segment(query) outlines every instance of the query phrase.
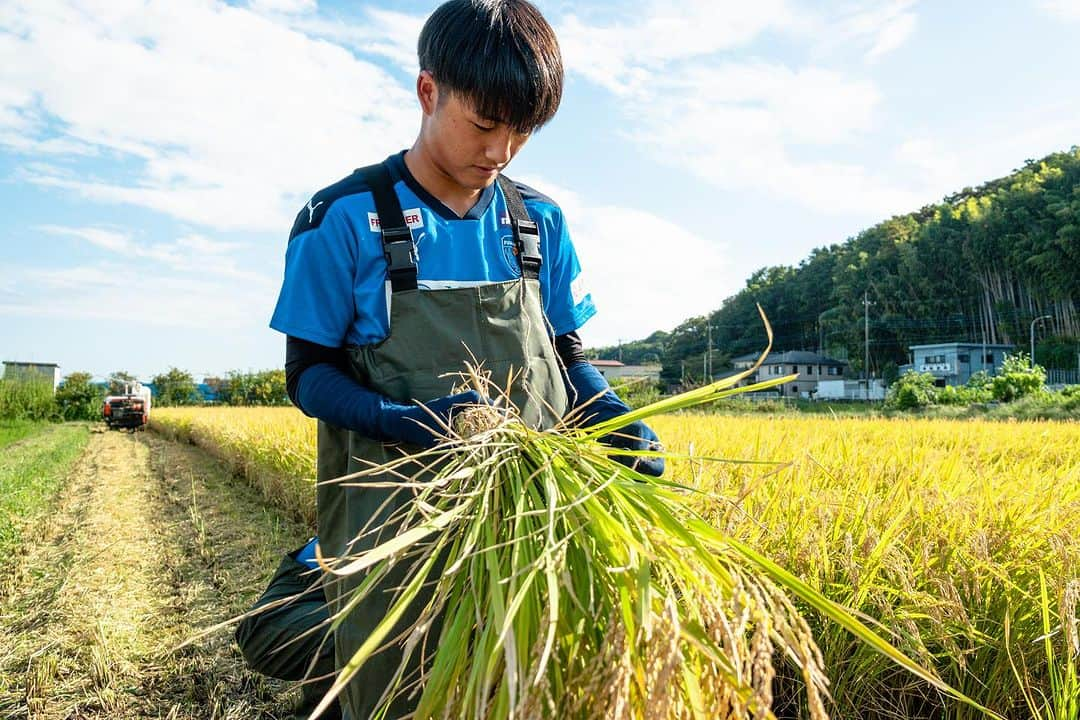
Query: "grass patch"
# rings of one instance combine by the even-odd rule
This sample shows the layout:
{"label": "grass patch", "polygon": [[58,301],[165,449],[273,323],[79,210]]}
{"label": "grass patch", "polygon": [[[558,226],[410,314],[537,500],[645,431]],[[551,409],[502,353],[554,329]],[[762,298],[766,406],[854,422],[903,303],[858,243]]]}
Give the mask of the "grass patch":
{"label": "grass patch", "polygon": [[9,424],[0,429],[0,444],[8,444],[21,433],[24,441],[16,450],[0,456],[0,567],[6,565],[13,552],[21,542],[23,529],[48,506],[75,461],[81,454],[89,438],[89,427],[84,423],[55,425]]}
{"label": "grass patch", "polygon": [[5,378],[0,380],[0,420],[21,420],[42,421],[58,418],[58,411],[52,383],[30,380],[14,380]]}
{"label": "grass patch", "polygon": [[3,448],[11,444],[31,435],[37,431],[44,428],[43,423],[39,422],[24,420],[0,420],[0,448]]}
{"label": "grass patch", "polygon": [[721,400],[695,412],[711,412],[726,415],[786,415],[795,416],[805,414],[816,414],[837,417],[875,417],[883,414],[882,402],[812,400],[789,398],[751,399],[738,397]]}

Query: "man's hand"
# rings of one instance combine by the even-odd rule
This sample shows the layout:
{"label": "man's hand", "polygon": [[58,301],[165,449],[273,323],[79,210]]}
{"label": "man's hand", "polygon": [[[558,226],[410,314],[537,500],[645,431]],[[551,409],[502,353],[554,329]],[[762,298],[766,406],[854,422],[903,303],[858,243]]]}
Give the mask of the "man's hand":
{"label": "man's hand", "polygon": [[[599,441],[612,447],[635,451],[662,451],[663,447],[654,431],[641,421],[636,421],[610,434],[602,437]],[[620,455],[613,455],[613,459],[643,474],[658,478],[663,475],[665,467],[665,461],[663,457],[647,457]]]}
{"label": "man's hand", "polygon": [[[576,424],[586,427],[621,416],[631,409],[612,391],[603,376],[589,362],[581,361],[567,367],[566,380],[568,395],[574,410],[584,405],[578,414],[579,419]],[[604,443],[613,447],[629,450],[651,450],[658,451],[662,448],[655,433],[641,421],[637,421],[599,439]],[[644,474],[656,477],[663,475],[665,466],[664,457],[638,457],[617,455],[612,458]]]}
{"label": "man's hand", "polygon": [[422,405],[405,405],[394,403],[385,403],[379,414],[379,428],[383,437],[389,440],[410,443],[425,448],[433,447],[447,434],[443,425],[451,426],[454,413],[465,407],[486,404],[485,400],[478,392],[470,390],[465,392],[439,398],[426,402]]}

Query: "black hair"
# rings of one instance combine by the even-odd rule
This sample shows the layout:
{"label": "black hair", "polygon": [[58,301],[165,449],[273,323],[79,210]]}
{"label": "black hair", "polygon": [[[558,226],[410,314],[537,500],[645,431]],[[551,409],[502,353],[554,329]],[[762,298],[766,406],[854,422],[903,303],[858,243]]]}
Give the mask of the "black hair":
{"label": "black hair", "polygon": [[438,8],[427,20],[419,36],[418,51],[420,69],[429,71],[437,83],[471,104],[473,110],[484,119],[507,124],[519,132],[530,133],[548,122],[555,114],[561,101],[564,74],[561,55],[555,33],[536,7],[526,0],[450,0]]}

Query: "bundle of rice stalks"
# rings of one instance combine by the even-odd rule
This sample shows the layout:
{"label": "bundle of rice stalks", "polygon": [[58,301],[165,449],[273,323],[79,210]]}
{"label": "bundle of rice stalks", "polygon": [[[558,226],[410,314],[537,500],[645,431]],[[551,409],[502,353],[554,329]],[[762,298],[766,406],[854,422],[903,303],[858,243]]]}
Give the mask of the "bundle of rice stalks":
{"label": "bundle of rice stalks", "polygon": [[[850,615],[777,566],[709,526],[689,508],[688,488],[640,474],[610,456],[635,454],[601,445],[596,440],[635,420],[790,381],[786,377],[735,389],[752,370],[586,429],[563,427],[541,432],[524,426],[513,414],[479,406],[445,431],[446,439],[438,448],[345,478],[340,482],[365,482],[363,476],[388,472],[402,474],[419,462],[434,473],[421,482],[404,476],[394,489],[414,496],[380,527],[364,531],[376,535],[386,526],[393,538],[347,558],[319,559],[332,575],[364,574],[349,603],[333,621],[338,625],[368,593],[387,591],[379,586],[395,567],[409,567],[408,581],[393,588],[394,597],[387,615],[343,668],[320,713],[386,642],[402,642],[405,658],[379,704],[383,711],[402,693],[416,700],[416,718],[636,718],[772,718],[772,681],[779,662],[792,662],[801,673],[810,717],[826,718],[828,680],[810,631],[791,600],[791,594],[823,612],[928,681],[949,690]],[[415,602],[423,602],[418,620],[402,633],[396,625]],[[420,657],[420,676],[407,675],[406,664]],[[480,390],[490,392],[476,372],[471,373]]]}

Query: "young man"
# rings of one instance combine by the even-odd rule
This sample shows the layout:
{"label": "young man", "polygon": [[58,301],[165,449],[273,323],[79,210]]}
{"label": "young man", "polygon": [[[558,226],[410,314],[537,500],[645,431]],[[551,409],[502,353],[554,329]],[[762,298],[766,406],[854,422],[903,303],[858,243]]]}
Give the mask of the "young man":
{"label": "young man", "polygon": [[[581,285],[579,264],[561,211],[552,200],[500,174],[534,132],[552,118],[562,98],[563,67],[554,31],[527,0],[451,0],[437,9],[421,31],[416,89],[422,112],[420,132],[412,148],[356,173],[315,194],[298,216],[289,238],[284,283],[270,326],[287,335],[286,373],[290,397],[305,413],[318,418],[318,528],[323,555],[337,557],[367,549],[393,535],[389,527],[380,534],[360,531],[380,527],[409,497],[388,487],[396,476],[366,478],[380,487],[348,486],[324,482],[439,442],[431,412],[447,423],[456,408],[484,401],[475,392],[453,393],[454,377],[473,355],[500,380],[516,370],[518,379],[508,392],[525,423],[550,428],[572,409],[592,400],[582,414],[586,424],[618,416],[628,410],[584,357],[577,331],[596,310]],[[370,659],[342,696],[347,715],[360,720],[389,698],[391,718],[410,712],[406,693],[384,699],[383,691],[399,671],[402,638]],[[339,666],[354,654],[386,611],[406,568],[401,567],[386,588],[352,611],[334,635]],[[633,423],[608,442],[629,449],[655,448],[656,436],[642,423]],[[331,611],[339,610],[361,578],[352,577],[325,585]],[[656,476],[663,472],[662,460],[638,460],[638,469]],[[420,664],[403,668],[405,684],[417,681]],[[416,615],[401,619],[400,628],[411,626]]]}

